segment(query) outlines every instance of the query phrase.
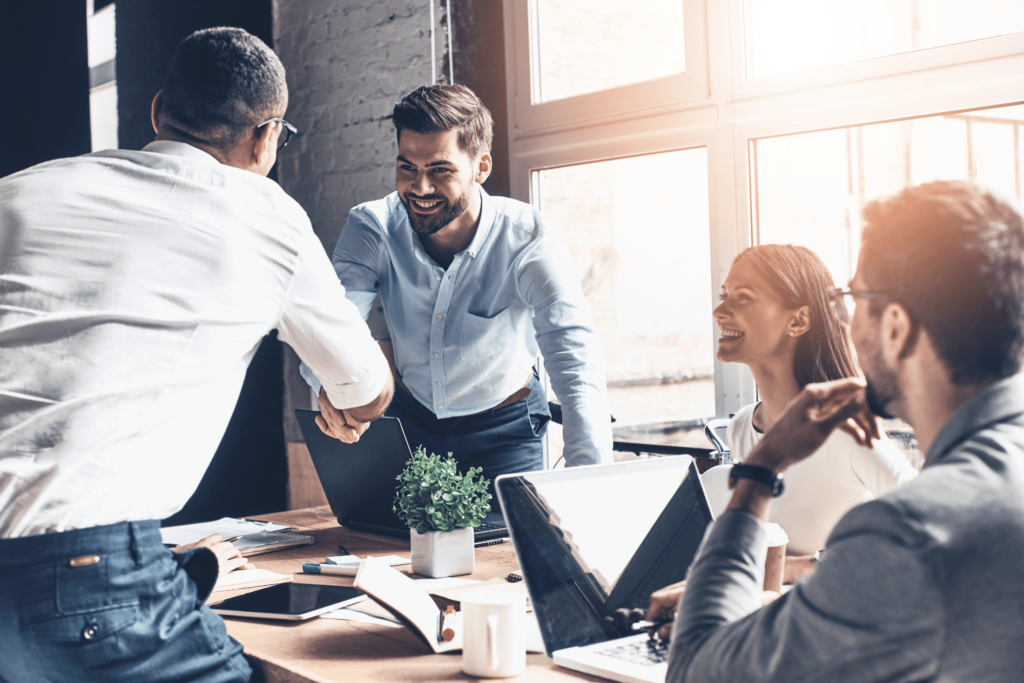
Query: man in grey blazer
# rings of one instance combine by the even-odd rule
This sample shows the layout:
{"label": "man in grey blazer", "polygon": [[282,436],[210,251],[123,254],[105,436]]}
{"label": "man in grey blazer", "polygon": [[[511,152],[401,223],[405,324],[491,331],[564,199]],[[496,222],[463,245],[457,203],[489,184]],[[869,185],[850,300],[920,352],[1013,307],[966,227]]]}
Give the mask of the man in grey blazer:
{"label": "man in grey blazer", "polygon": [[[686,590],[678,602],[667,681],[686,681],[1024,681],[1024,376],[1020,373],[1024,343],[1024,221],[1014,208],[979,187],[963,182],[933,182],[868,206],[858,269],[849,287],[833,292],[838,308],[849,315],[851,333],[867,382],[855,379],[807,386],[743,464],[728,510],[715,522],[689,572]],[[846,429],[865,442],[878,434],[870,413],[899,416],[912,425],[926,460],[921,476],[903,487],[850,511],[834,529],[819,567],[782,597],[761,608],[765,531],[776,476],[812,453],[836,427]],[[653,595],[651,616],[668,616],[677,605],[671,590]]]}

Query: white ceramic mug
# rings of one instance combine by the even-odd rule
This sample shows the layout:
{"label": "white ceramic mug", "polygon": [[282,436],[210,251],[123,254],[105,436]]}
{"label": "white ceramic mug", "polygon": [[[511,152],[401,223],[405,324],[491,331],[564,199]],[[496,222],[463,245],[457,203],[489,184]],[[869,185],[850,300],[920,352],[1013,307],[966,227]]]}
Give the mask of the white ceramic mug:
{"label": "white ceramic mug", "polygon": [[525,596],[514,593],[483,590],[468,592],[462,597],[461,604],[463,632],[463,648],[462,671],[468,675],[489,678],[501,678],[521,675],[525,672],[526,660],[525,625],[526,609]]}

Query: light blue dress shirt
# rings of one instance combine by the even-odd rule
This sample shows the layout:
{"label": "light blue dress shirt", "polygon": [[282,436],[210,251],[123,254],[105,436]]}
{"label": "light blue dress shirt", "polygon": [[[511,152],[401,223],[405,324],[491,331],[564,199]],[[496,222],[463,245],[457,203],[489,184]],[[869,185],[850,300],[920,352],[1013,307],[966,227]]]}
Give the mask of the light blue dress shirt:
{"label": "light blue dress shirt", "polygon": [[[587,300],[581,290],[562,227],[544,219],[534,207],[508,198],[492,197],[481,189],[481,215],[477,232],[468,248],[456,255],[448,270],[438,265],[423,249],[397,193],[353,208],[334,252],[333,265],[349,299],[357,305],[365,320],[379,290],[393,345],[398,372],[414,397],[441,418],[467,416],[492,408],[524,385],[538,354],[542,354],[554,391],[563,404],[565,457],[568,466],[611,462],[611,430],[605,380],[605,361]],[[316,390],[319,382],[306,367],[302,374]]]}

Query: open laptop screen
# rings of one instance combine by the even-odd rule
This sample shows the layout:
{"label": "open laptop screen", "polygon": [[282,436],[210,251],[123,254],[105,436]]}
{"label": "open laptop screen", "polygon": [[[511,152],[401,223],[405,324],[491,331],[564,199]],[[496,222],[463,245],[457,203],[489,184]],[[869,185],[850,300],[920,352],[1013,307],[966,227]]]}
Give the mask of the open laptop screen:
{"label": "open laptop screen", "polygon": [[712,517],[696,469],[688,457],[671,457],[600,466],[507,475],[497,478],[497,489],[549,655],[555,651],[625,636],[608,617],[618,608],[647,608],[651,592],[683,579]]}

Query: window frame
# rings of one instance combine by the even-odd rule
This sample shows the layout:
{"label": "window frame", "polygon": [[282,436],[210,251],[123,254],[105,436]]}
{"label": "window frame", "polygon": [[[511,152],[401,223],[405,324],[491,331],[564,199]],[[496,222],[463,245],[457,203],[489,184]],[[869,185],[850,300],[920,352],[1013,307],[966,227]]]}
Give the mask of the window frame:
{"label": "window frame", "polygon": [[[503,0],[509,117],[509,160],[512,197],[528,203],[538,198],[535,173],[544,169],[698,147],[707,147],[712,287],[715,298],[736,254],[753,244],[755,202],[751,148],[757,139],[1000,106],[1024,100],[1024,32],[754,80],[746,81],[744,0],[721,2],[683,0],[687,74],[539,104],[532,104],[535,45],[530,13],[537,0]],[[716,417],[725,417],[757,399],[753,379],[745,366],[715,360]],[[708,319],[708,329],[716,340],[714,321]]]}

